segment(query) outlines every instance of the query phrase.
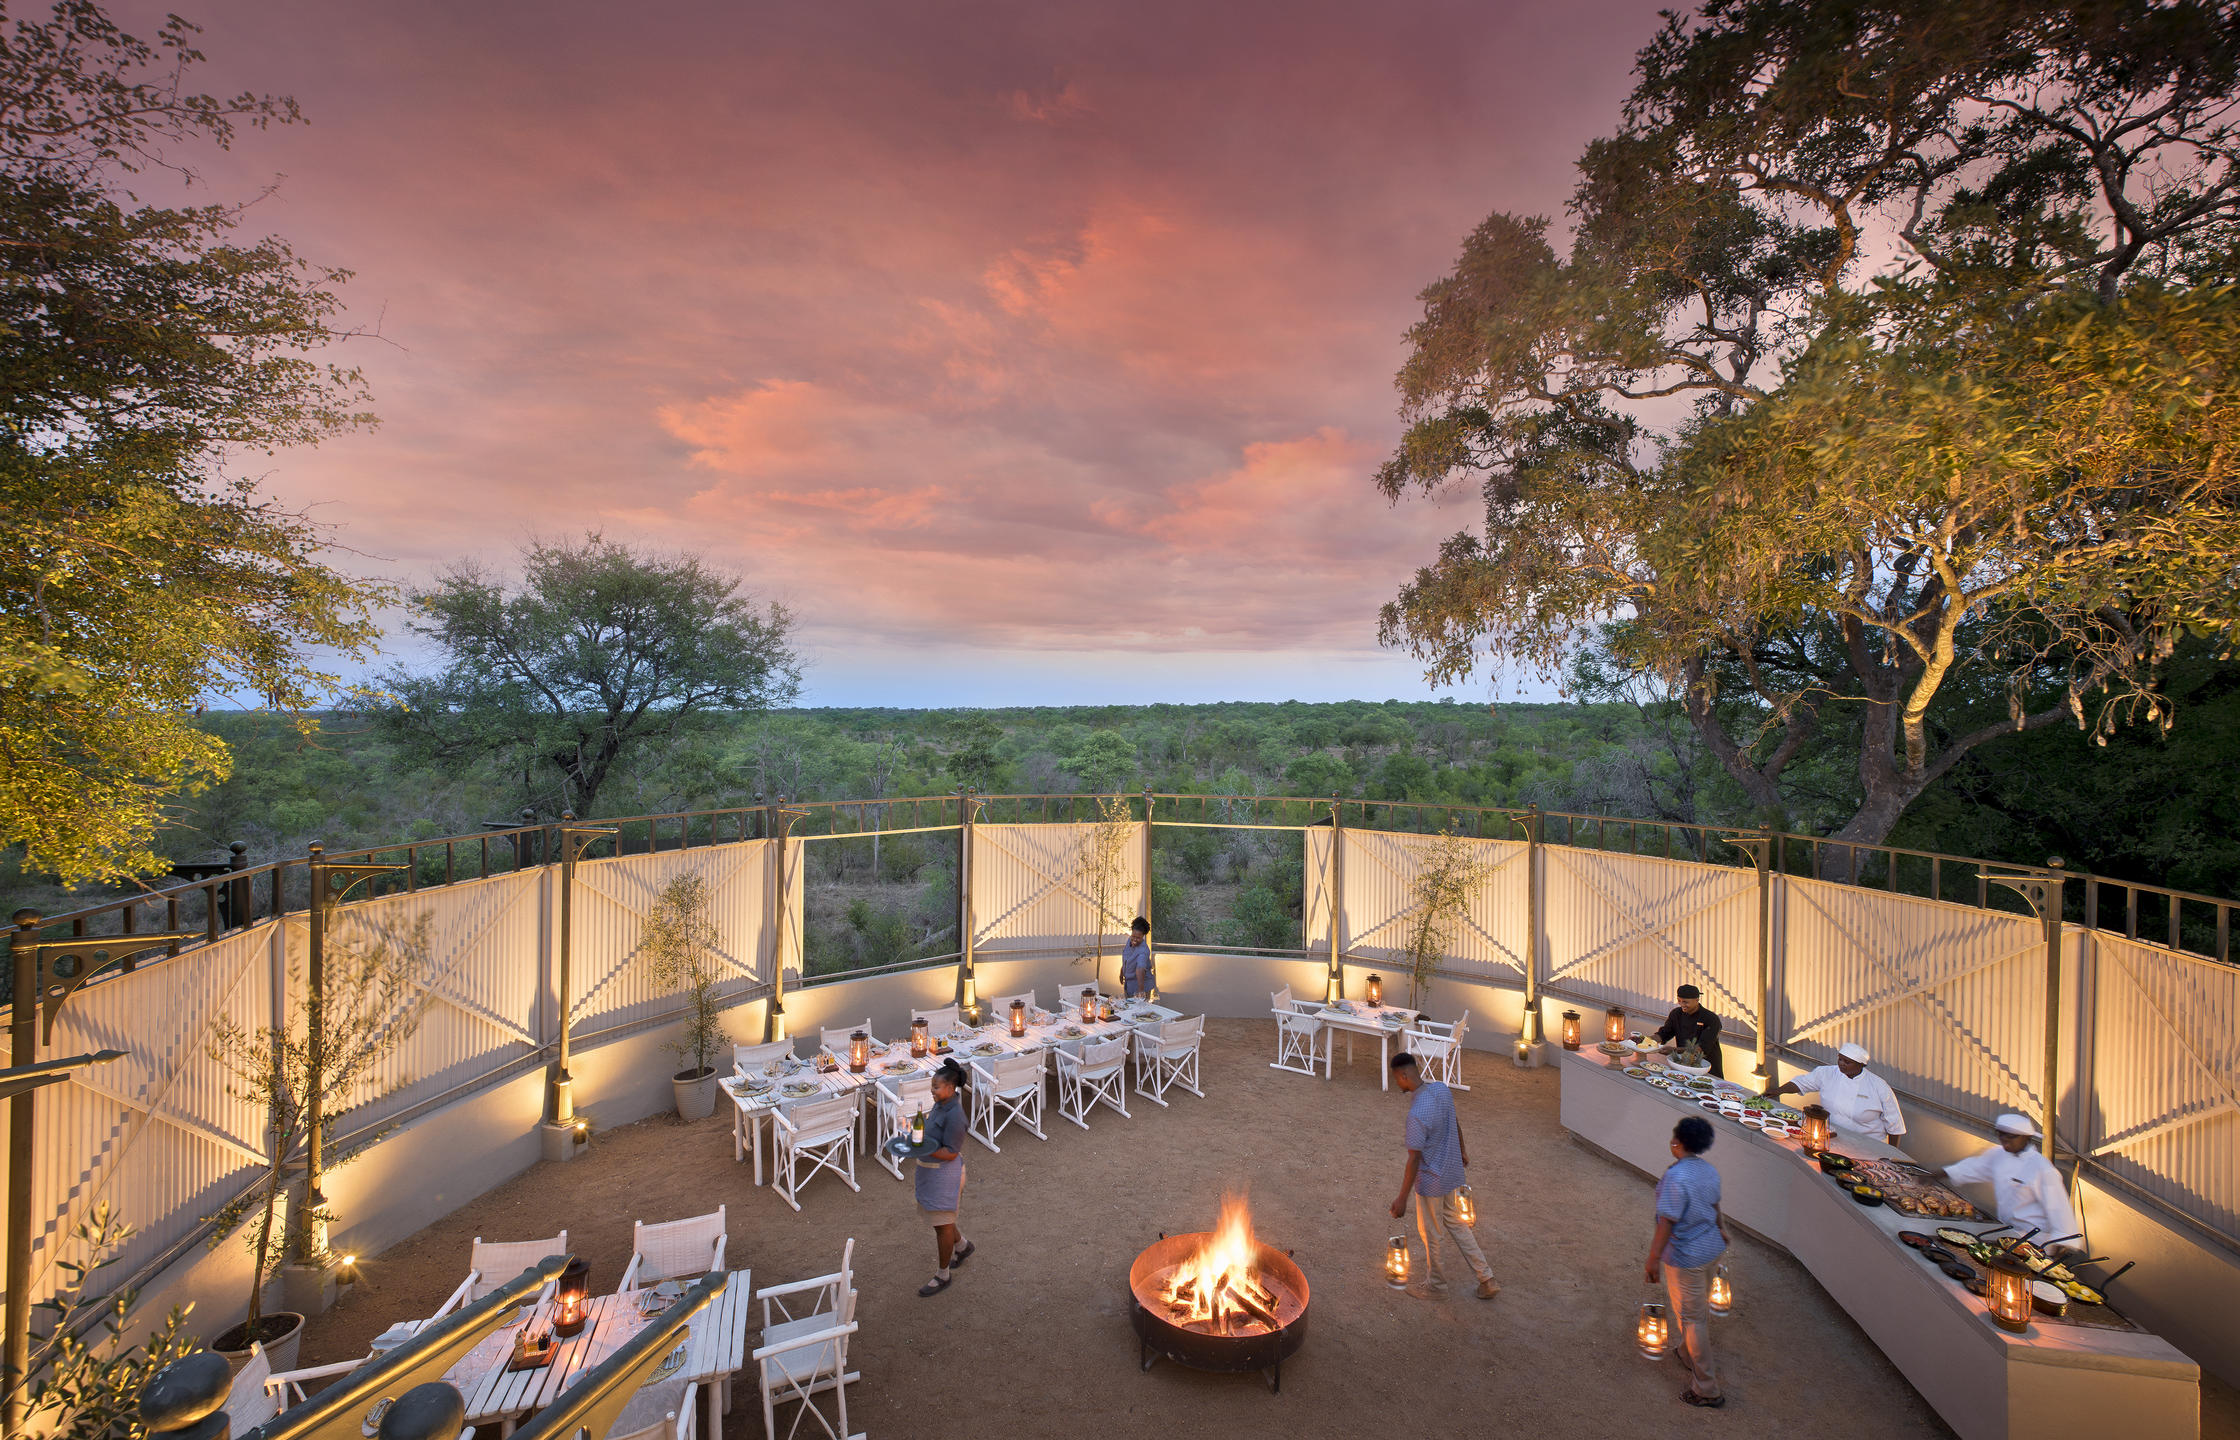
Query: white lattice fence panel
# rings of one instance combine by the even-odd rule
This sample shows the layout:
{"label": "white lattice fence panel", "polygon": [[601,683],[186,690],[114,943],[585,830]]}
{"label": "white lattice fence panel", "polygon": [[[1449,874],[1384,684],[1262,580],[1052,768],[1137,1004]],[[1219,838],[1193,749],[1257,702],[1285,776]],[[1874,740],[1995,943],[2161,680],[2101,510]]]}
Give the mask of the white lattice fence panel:
{"label": "white lattice fence panel", "polygon": [[[1086,848],[1097,826],[1055,823],[1022,825],[975,825],[972,830],[972,911],[977,953],[1027,952],[1073,953],[1094,946],[1099,931],[1094,904],[1081,873]],[[1135,915],[1141,913],[1143,842],[1142,822],[1130,822],[1120,856],[1121,882],[1100,926],[1109,952],[1117,952]]]}
{"label": "white lattice fence panel", "polygon": [[[680,996],[657,990],[637,957],[643,923],[661,891],[681,875],[698,874],[707,883],[718,937],[716,949],[723,978],[718,994],[728,996],[751,988],[764,980],[770,841],[749,842],[582,862],[577,869],[572,921],[573,1023],[580,1030],[626,1023],[676,1009]],[[793,841],[789,867],[797,892],[788,917],[798,916],[799,841]]]}
{"label": "white lattice fence panel", "polygon": [[1857,1042],[1873,1055],[1873,1067],[1896,1087],[1986,1123],[2010,1109],[2035,1116],[2043,1103],[2044,931],[2032,918],[1814,880],[1788,878],[1785,884],[1784,1040],[1811,1056],[1826,1060],[1842,1042]]}
{"label": "white lattice fence panel", "polygon": [[[1340,879],[1343,953],[1362,961],[1404,967],[1410,928],[1417,913],[1417,886],[1441,839],[1436,836],[1347,829],[1342,836]],[[1521,977],[1524,969],[1529,847],[1523,843],[1461,838],[1457,842],[1480,877],[1472,891],[1467,913],[1448,952],[1444,968],[1485,977]]]}
{"label": "white lattice fence panel", "polygon": [[1334,830],[1328,826],[1315,826],[1304,829],[1302,903],[1304,944],[1312,953],[1325,954],[1330,943],[1333,905],[1330,866]]}
{"label": "white lattice fence panel", "polygon": [[1691,982],[1701,989],[1705,1005],[1726,1020],[1728,1037],[1758,1027],[1758,884],[1755,869],[1609,853],[1552,845],[1544,846],[1544,924],[1548,948],[1546,985],[1655,1016],[1671,1009],[1678,985]]}
{"label": "white lattice fence panel", "polygon": [[2120,938],[2098,935],[2092,993],[2091,1154],[2098,1163],[2148,1192],[2229,1235],[2240,1234],[2240,969]]}
{"label": "white lattice fence panel", "polygon": [[264,1168],[268,1145],[263,1110],[229,1094],[229,1076],[209,1052],[213,1026],[222,1016],[254,1029],[273,1017],[277,927],[268,923],[170,958],[147,961],[130,973],[97,978],[68,1000],[38,1058],[45,1060],[105,1049],[125,1051],[124,1059],[75,1071],[72,1079],[36,1092],[32,1300],[47,1299],[64,1276],[53,1267],[59,1258],[85,1263],[69,1235],[103,1201],[135,1232],[106,1274],[128,1277],[185,1239]]}

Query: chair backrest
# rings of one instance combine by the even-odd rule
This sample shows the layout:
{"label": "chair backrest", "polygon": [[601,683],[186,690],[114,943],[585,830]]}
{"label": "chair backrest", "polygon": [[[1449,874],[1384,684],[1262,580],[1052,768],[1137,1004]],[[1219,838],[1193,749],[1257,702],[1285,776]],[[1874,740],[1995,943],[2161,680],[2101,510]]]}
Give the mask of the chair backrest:
{"label": "chair backrest", "polygon": [[893,1095],[893,1102],[906,1115],[913,1113],[920,1107],[930,1109],[934,1102],[932,1096],[932,1077],[929,1073],[883,1078],[879,1083]]}
{"label": "chair backrest", "polygon": [[720,1204],[718,1210],[709,1214],[653,1224],[634,1222],[634,1250],[641,1259],[637,1277],[641,1283],[699,1275],[708,1271],[714,1262],[716,1243],[727,1235],[726,1206]]}
{"label": "chair backrest", "polygon": [[999,1092],[1023,1088],[1030,1084],[1039,1084],[1043,1066],[1040,1053],[1029,1055],[1010,1055],[995,1057],[987,1063],[992,1079],[992,1087]]}
{"label": "chair backrest", "polygon": [[1291,987],[1286,986],[1271,993],[1271,1009],[1279,1013],[1291,1012],[1295,1009]]}
{"label": "chair backrest", "polygon": [[1124,1060],[1128,1047],[1128,1042],[1124,1036],[1115,1036],[1106,1040],[1086,1043],[1080,1048],[1079,1063],[1082,1069],[1095,1069]]}
{"label": "chair backrest", "polygon": [[692,1383],[679,1376],[641,1386],[630,1398],[608,1432],[608,1440],[673,1440],[681,1428],[678,1416],[688,1411],[687,1391],[694,1388]]}
{"label": "chair backrest", "polygon": [[742,1074],[754,1073],[773,1061],[780,1061],[794,1057],[794,1046],[792,1040],[779,1040],[761,1044],[733,1045],[735,1069]]}
{"label": "chair backrest", "polygon": [[268,1354],[260,1343],[252,1342],[250,1357],[234,1375],[224,1407],[233,1434],[240,1434],[275,1417],[282,1407],[282,1398],[267,1391],[266,1383],[273,1374]]}
{"label": "chair backrest", "polygon": [[1278,1011],[1276,1018],[1280,1030],[1291,1032],[1303,1032],[1312,1033],[1319,1032],[1322,1025],[1322,1017],[1293,1010],[1289,1011]]}
{"label": "chair backrest", "polygon": [[1160,1039],[1163,1044],[1170,1046],[1187,1044],[1201,1039],[1205,1019],[1203,1015],[1165,1022],[1160,1031]]}
{"label": "chair backrest", "polygon": [[1078,1015],[1081,997],[1084,992],[1096,991],[1098,987],[1093,981],[1058,986],[1059,1008]]}
{"label": "chair backrest", "polygon": [[994,998],[990,1008],[990,1015],[997,1021],[1007,1023],[1011,1005],[1014,1000],[1022,1002],[1030,1011],[1036,1008],[1035,991],[1031,990],[1014,995],[1010,995]]}
{"label": "chair backrest", "polygon": [[835,1055],[843,1058],[847,1056],[852,1037],[856,1030],[861,1029],[875,1046],[878,1042],[869,1016],[859,1025],[846,1025],[836,1028],[826,1028],[821,1031],[821,1045]]}
{"label": "chair backrest", "polygon": [[469,1298],[477,1300],[516,1278],[526,1269],[548,1256],[568,1253],[568,1232],[564,1229],[551,1239],[493,1243],[476,1236],[470,1252],[470,1267],[477,1275]]}
{"label": "chair backrest", "polygon": [[799,1101],[785,1111],[789,1124],[797,1131],[807,1133],[822,1133],[852,1123],[856,1111],[857,1097],[852,1093]]}
{"label": "chair backrest", "polygon": [[913,1022],[921,1017],[927,1021],[929,1037],[938,1038],[961,1025],[961,1009],[956,1004],[932,1009],[912,1011]]}

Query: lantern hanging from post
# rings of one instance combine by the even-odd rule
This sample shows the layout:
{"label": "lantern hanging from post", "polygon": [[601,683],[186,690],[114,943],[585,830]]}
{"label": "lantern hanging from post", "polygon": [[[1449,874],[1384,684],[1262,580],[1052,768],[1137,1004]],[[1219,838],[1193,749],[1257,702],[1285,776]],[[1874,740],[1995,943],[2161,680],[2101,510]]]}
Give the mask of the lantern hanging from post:
{"label": "lantern hanging from post", "polygon": [[1014,1038],[1024,1037],[1027,1029],[1027,1012],[1023,1000],[1015,999],[1011,1003],[1009,1011],[1009,1034]]}
{"label": "lantern hanging from post", "polygon": [[1092,1024],[1096,1022],[1098,997],[1093,987],[1084,989],[1080,995],[1080,1021],[1085,1024]]}
{"label": "lantern hanging from post", "polygon": [[1372,1006],[1382,1006],[1382,993],[1381,976],[1377,974],[1372,974],[1367,977],[1366,988],[1366,995],[1367,1003]]}
{"label": "lantern hanging from post", "polygon": [[1622,1007],[1613,1006],[1606,1011],[1605,1037],[1608,1042],[1615,1044],[1625,1040],[1627,1032],[1626,1025],[1626,1013]]}
{"label": "lantern hanging from post", "polygon": [[1985,1299],[1991,1318],[2002,1329],[2019,1334],[2027,1331],[2032,1311],[2031,1284],[2034,1277],[2029,1269],[2010,1254],[2003,1252],[1994,1256],[1990,1262]]}
{"label": "lantern hanging from post", "polygon": [[928,1022],[925,1017],[920,1016],[913,1019],[910,1029],[910,1054],[915,1058],[923,1058],[928,1054],[929,1048]]}
{"label": "lantern hanging from post", "polygon": [[1814,1104],[1805,1107],[1803,1111],[1804,1120],[1802,1144],[1807,1153],[1816,1156],[1826,1151],[1831,1143],[1830,1114],[1824,1107]]}
{"label": "lantern hanging from post", "polygon": [[1581,1018],[1579,1011],[1567,1010],[1562,1014],[1561,1042],[1564,1049],[1571,1051],[1578,1051],[1582,1045]]}
{"label": "lantern hanging from post", "polygon": [[1731,1275],[1728,1260],[1722,1257],[1715,1265],[1708,1279],[1707,1306],[1711,1314],[1724,1316],[1732,1311],[1734,1298]]}
{"label": "lantern hanging from post", "polygon": [[869,1038],[866,1032],[859,1029],[852,1033],[849,1046],[849,1067],[852,1073],[862,1073],[867,1069],[869,1057]]}
{"label": "lantern hanging from post", "polygon": [[1454,1202],[1456,1218],[1464,1226],[1474,1228],[1477,1220],[1471,1187],[1466,1182],[1454,1192]]}
{"label": "lantern hanging from post", "polygon": [[571,1256],[555,1284],[554,1300],[555,1312],[552,1330],[555,1335],[564,1337],[576,1335],[582,1330],[588,1316],[588,1266],[580,1257]]}
{"label": "lantern hanging from post", "polygon": [[1637,1320],[1635,1338],[1643,1357],[1652,1361],[1662,1361],[1669,1347],[1672,1334],[1666,1307],[1662,1302],[1645,1302],[1640,1305]]}
{"label": "lantern hanging from post", "polygon": [[1389,1239],[1385,1261],[1385,1271],[1389,1286],[1398,1289],[1405,1288],[1409,1279],[1410,1258],[1408,1245],[1405,1236],[1394,1236]]}

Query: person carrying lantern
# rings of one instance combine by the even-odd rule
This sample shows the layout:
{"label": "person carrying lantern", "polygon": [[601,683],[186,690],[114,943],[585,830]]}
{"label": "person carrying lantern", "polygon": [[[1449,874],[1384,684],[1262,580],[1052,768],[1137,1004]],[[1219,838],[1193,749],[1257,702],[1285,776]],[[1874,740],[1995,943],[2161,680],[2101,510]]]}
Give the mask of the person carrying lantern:
{"label": "person carrying lantern", "polygon": [[1708,1287],[1711,1270],[1729,1245],[1720,1211],[1721,1181],[1717,1170],[1703,1157],[1715,1138],[1710,1123],[1698,1115],[1679,1120],[1669,1144],[1674,1160],[1657,1183],[1655,1203],[1656,1228],[1643,1272],[1648,1283],[1664,1282],[1669,1309],[1680,1338],[1680,1355],[1692,1378],[1680,1398],[1689,1405],[1711,1408],[1723,1407],[1710,1338]]}
{"label": "person carrying lantern", "polygon": [[924,1143],[915,1164],[914,1195],[921,1212],[934,1225],[938,1263],[937,1274],[916,1292],[922,1298],[942,1293],[952,1282],[952,1267],[969,1259],[977,1247],[960,1235],[958,1220],[966,1168],[962,1154],[969,1124],[958,1094],[965,1083],[965,1072],[952,1057],[934,1072],[931,1086],[936,1105],[926,1116]]}
{"label": "person carrying lantern", "polygon": [[1992,1188],[1997,1218],[2016,1233],[2033,1235],[2041,1248],[2052,1250],[2068,1247],[2047,1242],[2065,1242],[2079,1235],[2080,1227],[2060,1172],[2035,1143],[2043,1134],[2026,1116],[2007,1112],[1994,1121],[1999,1143],[1936,1173],[1947,1183],[1986,1183]]}
{"label": "person carrying lantern", "polygon": [[1723,1078],[1723,1060],[1720,1040],[1721,1018],[1702,1006],[1700,989],[1692,984],[1682,984],[1676,991],[1677,1004],[1655,1035],[1666,1050],[1683,1049],[1690,1043],[1698,1045],[1710,1067],[1710,1075]]}
{"label": "person carrying lantern", "polygon": [[1814,1068],[1779,1086],[1772,1095],[1817,1091],[1835,1126],[1860,1137],[1884,1141],[1905,1133],[1905,1124],[1894,1091],[1880,1076],[1866,1069],[1870,1053],[1855,1043],[1841,1045],[1836,1064]]}
{"label": "person carrying lantern", "polygon": [[1449,1087],[1442,1082],[1421,1080],[1416,1058],[1405,1052],[1394,1055],[1388,1065],[1394,1083],[1411,1099],[1404,1133],[1408,1155],[1401,1192],[1388,1209],[1394,1219],[1402,1218],[1413,1194],[1419,1234],[1425,1253],[1427,1277],[1421,1286],[1409,1285],[1407,1293],[1423,1299],[1444,1299],[1449,1288],[1441,1259],[1443,1239],[1460,1252],[1478,1281],[1476,1296],[1491,1300],[1501,1291],[1469,1222],[1465,1221],[1457,1194],[1466,1182],[1467,1151]]}

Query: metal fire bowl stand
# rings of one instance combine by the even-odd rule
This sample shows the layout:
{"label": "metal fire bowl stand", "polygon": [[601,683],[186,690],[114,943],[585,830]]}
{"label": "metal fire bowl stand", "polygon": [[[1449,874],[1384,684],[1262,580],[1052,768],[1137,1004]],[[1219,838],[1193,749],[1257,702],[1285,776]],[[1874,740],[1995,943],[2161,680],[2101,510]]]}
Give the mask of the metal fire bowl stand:
{"label": "metal fire bowl stand", "polygon": [[1138,1337],[1141,1369],[1148,1372],[1161,1355],[1188,1368],[1217,1373],[1262,1372],[1274,1393],[1280,1393],[1281,1362],[1299,1349],[1306,1335],[1309,1288],[1303,1272],[1286,1253],[1260,1242],[1255,1268],[1278,1287],[1279,1304],[1285,1291],[1297,1297],[1295,1312],[1278,1330],[1244,1337],[1207,1334],[1176,1325],[1166,1317],[1154,1289],[1155,1278],[1211,1239],[1210,1231],[1163,1237],[1137,1257],[1129,1273],[1132,1325]]}

